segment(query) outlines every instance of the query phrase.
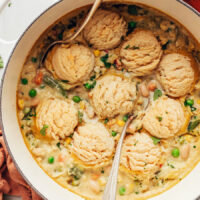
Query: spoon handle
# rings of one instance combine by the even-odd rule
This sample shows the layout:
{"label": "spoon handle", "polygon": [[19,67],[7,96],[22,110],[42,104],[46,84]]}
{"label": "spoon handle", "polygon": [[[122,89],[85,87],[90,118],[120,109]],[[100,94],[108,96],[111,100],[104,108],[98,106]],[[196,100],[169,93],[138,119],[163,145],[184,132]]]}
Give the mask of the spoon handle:
{"label": "spoon handle", "polygon": [[102,1],[103,0],[95,0],[95,1],[89,13],[83,23],[78,29],[76,33],[70,38],[70,41],[76,38],[79,34],[84,28],[94,14],[94,13],[97,9]]}
{"label": "spoon handle", "polygon": [[137,116],[131,116],[127,121],[123,128],[120,139],[119,140],[116,151],[112,166],[111,171],[109,176],[108,181],[105,188],[102,200],[115,200],[116,198],[116,194],[117,182],[118,172],[120,160],[121,151],[123,142],[126,132],[126,130],[131,121]]}

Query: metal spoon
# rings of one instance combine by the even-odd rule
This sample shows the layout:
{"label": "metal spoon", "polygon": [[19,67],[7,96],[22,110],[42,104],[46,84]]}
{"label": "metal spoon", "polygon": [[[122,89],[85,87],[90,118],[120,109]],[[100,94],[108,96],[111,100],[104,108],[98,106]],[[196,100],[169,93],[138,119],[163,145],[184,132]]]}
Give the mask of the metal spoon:
{"label": "metal spoon", "polygon": [[[102,199],[103,200],[115,200],[116,198],[117,181],[119,165],[120,161],[121,151],[123,142],[126,132],[127,128],[131,122],[131,121],[137,117],[137,115],[131,115],[125,124],[122,131],[117,147],[115,155],[112,166],[108,180],[107,184],[106,185]],[[146,105],[144,105],[144,110],[146,110],[149,104],[149,99],[148,97]],[[139,98],[138,96],[137,99]]]}
{"label": "metal spoon", "polygon": [[62,40],[56,41],[50,44],[45,51],[41,59],[39,64],[39,68],[40,68],[46,57],[48,53],[52,48],[54,46],[58,44],[67,44],[71,41],[77,37],[87,24],[92,17],[102,1],[103,0],[95,0],[95,1],[91,9],[83,23],[78,29],[75,33],[75,34],[65,40]]}
{"label": "metal spoon", "polygon": [[127,121],[123,128],[119,141],[117,147],[115,155],[112,166],[108,180],[108,181],[105,188],[102,200],[115,200],[116,198],[116,194],[117,182],[118,172],[120,160],[121,151],[123,142],[126,132],[128,126],[131,122],[133,119],[137,117],[137,115],[133,116],[133,114]]}

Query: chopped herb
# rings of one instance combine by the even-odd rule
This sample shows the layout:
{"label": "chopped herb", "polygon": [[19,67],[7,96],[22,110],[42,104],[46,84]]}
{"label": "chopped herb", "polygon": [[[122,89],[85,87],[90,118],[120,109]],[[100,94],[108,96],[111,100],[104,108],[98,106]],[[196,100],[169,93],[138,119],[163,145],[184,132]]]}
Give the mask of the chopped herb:
{"label": "chopped herb", "polygon": [[101,57],[100,58],[100,59],[104,64],[106,68],[110,68],[112,64],[109,62],[107,62],[107,61],[109,57],[109,55],[107,54]]}
{"label": "chopped herb", "polygon": [[137,23],[133,21],[130,21],[128,24],[128,28],[127,35],[128,35],[133,32],[136,27],[136,25]]}
{"label": "chopped herb", "polygon": [[126,122],[128,120],[129,116],[128,115],[124,115],[123,117],[123,121]]}
{"label": "chopped herb", "polygon": [[44,137],[46,134],[46,130],[49,126],[45,124],[44,126],[43,124],[42,130],[41,128],[40,132]]}
{"label": "chopped herb", "polygon": [[190,122],[188,126],[188,131],[192,131],[200,124],[200,120],[195,120],[197,121]]}
{"label": "chopped herb", "polygon": [[37,58],[36,57],[32,57],[31,60],[34,64],[35,63],[37,62]]}
{"label": "chopped herb", "polygon": [[21,125],[21,129],[24,129],[24,125]]}
{"label": "chopped herb", "polygon": [[93,81],[96,77],[96,75],[94,75],[90,77],[90,80]]}
{"label": "chopped herb", "polygon": [[128,45],[123,49],[127,49],[130,48],[130,45]]}
{"label": "chopped herb", "polygon": [[167,165],[171,167],[171,168],[175,168],[175,166],[169,163]]}
{"label": "chopped herb", "polygon": [[160,123],[162,121],[162,117],[158,116],[155,118],[157,118]]}
{"label": "chopped herb", "polygon": [[83,119],[83,113],[79,111],[78,112],[78,119],[79,123],[82,123]]}
{"label": "chopped herb", "polygon": [[60,150],[60,147],[61,143],[59,141],[56,145]]}
{"label": "chopped herb", "polygon": [[27,85],[28,84],[28,80],[26,78],[22,78],[21,81],[21,82],[23,85]]}
{"label": "chopped herb", "polygon": [[136,50],[134,49],[141,49],[137,46],[133,46],[132,49]]}
{"label": "chopped herb", "polygon": [[89,83],[85,83],[84,86],[85,88],[89,90],[90,88],[91,90],[91,85]]}
{"label": "chopped herb", "polygon": [[173,41],[169,40],[163,45],[162,46],[162,50],[166,50],[168,45]]}
{"label": "chopped herb", "polygon": [[184,102],[185,107],[186,106],[188,106],[192,107],[194,103],[194,100],[192,99],[186,99]]}
{"label": "chopped herb", "polygon": [[154,92],[153,99],[154,101],[158,99],[158,98],[162,96],[162,91],[158,89],[157,88]]}
{"label": "chopped herb", "polygon": [[72,138],[74,134],[75,133],[73,133],[68,136],[71,138]]}
{"label": "chopped herb", "polygon": [[105,173],[105,172],[103,168],[101,170],[102,175],[103,174]]}
{"label": "chopped herb", "polygon": [[8,7],[11,7],[12,3],[10,2],[8,5]]}
{"label": "chopped herb", "polygon": [[111,133],[114,138],[117,134],[117,132],[116,131],[112,131],[112,133]]}
{"label": "chopped herb", "polygon": [[58,39],[61,40],[63,40],[63,36],[64,30],[62,30],[58,35]]}
{"label": "chopped herb", "polygon": [[138,8],[140,7],[133,5],[129,5],[128,8],[128,13],[132,15],[137,15],[138,13]]}
{"label": "chopped herb", "polygon": [[3,68],[4,66],[3,60],[1,56],[0,57],[0,68]]}
{"label": "chopped herb", "polygon": [[90,90],[94,88],[96,84],[96,80],[94,81],[92,82],[94,83],[89,84],[91,83],[85,83],[84,86],[87,90]]}
{"label": "chopped herb", "polygon": [[45,85],[42,84],[41,86],[40,84],[40,88],[43,89],[45,88]]}
{"label": "chopped herb", "polygon": [[26,107],[25,107],[23,111],[24,113],[24,118],[23,116],[22,120],[30,120],[29,116],[30,117],[35,117],[36,115],[35,107],[30,107],[32,108]]}
{"label": "chopped herb", "polygon": [[109,120],[107,117],[104,121],[104,124],[107,124]]}
{"label": "chopped herb", "polygon": [[158,145],[156,144],[160,143],[160,139],[152,136],[151,138],[152,138],[154,145]]}
{"label": "chopped herb", "polygon": [[196,108],[195,107],[191,107],[191,111],[196,111]]}
{"label": "chopped herb", "polygon": [[75,17],[70,20],[68,25],[67,26],[68,29],[72,29],[72,28],[76,27],[77,24],[76,19]]}
{"label": "chopped herb", "polygon": [[122,186],[122,187],[119,188],[119,193],[121,196],[125,194],[126,190],[126,188]]}
{"label": "chopped herb", "polygon": [[61,80],[61,82],[65,83],[69,83],[69,81],[67,80]]}
{"label": "chopped herb", "polygon": [[67,91],[60,85],[58,81],[47,75],[46,74],[43,78],[43,82],[50,87],[53,88],[57,89],[59,93],[60,93],[65,97],[67,97]]}
{"label": "chopped herb", "polygon": [[134,144],[135,147],[138,142],[137,140]]}
{"label": "chopped herb", "polygon": [[104,64],[106,68],[110,68],[112,64],[108,62],[105,62]]}
{"label": "chopped herb", "polygon": [[109,57],[109,55],[107,54],[103,55],[105,56],[100,57],[100,60],[104,63],[105,61],[106,63]]}
{"label": "chopped herb", "polygon": [[82,175],[84,172],[83,170],[76,166],[74,166],[68,170],[68,174],[76,180],[77,180],[81,179]]}
{"label": "chopped herb", "polygon": [[138,190],[137,192],[136,190],[135,194],[139,194]]}
{"label": "chopped herb", "polygon": [[194,145],[193,148],[196,148],[196,145]]}

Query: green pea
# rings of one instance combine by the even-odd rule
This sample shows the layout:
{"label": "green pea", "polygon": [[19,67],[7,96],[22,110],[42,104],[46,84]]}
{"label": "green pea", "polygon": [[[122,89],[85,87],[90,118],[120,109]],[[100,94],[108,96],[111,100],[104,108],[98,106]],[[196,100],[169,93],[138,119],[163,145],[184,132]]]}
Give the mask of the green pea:
{"label": "green pea", "polygon": [[54,157],[52,156],[51,155],[48,159],[48,163],[50,164],[54,163]]}
{"label": "green pea", "polygon": [[191,107],[191,111],[195,111],[197,109],[195,107]]}
{"label": "green pea", "polygon": [[104,124],[107,124],[109,120],[107,117],[104,121]]}
{"label": "green pea", "polygon": [[114,138],[117,134],[117,132],[116,131],[112,131],[112,133],[111,133]]}
{"label": "green pea", "polygon": [[82,99],[78,96],[73,96],[73,98],[72,98],[75,103],[79,103],[81,100]]}
{"label": "green pea", "polygon": [[32,98],[36,96],[37,95],[37,91],[35,89],[31,89],[29,92],[29,96]]}
{"label": "green pea", "polygon": [[180,154],[180,152],[178,148],[174,148],[174,150],[173,148],[171,153],[173,157],[178,158]]}
{"label": "green pea", "polygon": [[40,132],[44,137],[46,134],[46,130],[49,126],[45,124],[44,126],[43,124],[42,130],[41,128]]}
{"label": "green pea", "polygon": [[194,102],[194,100],[192,99],[186,99],[184,103],[185,106],[193,106]]}
{"label": "green pea", "polygon": [[28,84],[28,80],[26,78],[22,78],[21,81],[21,82],[23,85],[27,85]]}
{"label": "green pea", "polygon": [[122,186],[122,187],[119,188],[119,193],[121,196],[125,194],[126,190],[126,188]]}
{"label": "green pea", "polygon": [[126,122],[128,119],[128,115],[124,115],[123,117],[123,121]]}

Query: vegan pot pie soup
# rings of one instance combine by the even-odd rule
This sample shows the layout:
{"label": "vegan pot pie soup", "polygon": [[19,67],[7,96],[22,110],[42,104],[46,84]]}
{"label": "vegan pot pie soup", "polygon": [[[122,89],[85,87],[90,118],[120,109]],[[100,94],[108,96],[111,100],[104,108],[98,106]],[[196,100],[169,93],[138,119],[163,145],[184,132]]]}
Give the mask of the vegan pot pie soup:
{"label": "vegan pot pie soup", "polygon": [[89,10],[89,6],[78,9],[64,16],[52,25],[37,41],[27,57],[22,70],[17,91],[18,119],[25,142],[29,150],[38,164],[52,179],[65,188],[87,199],[100,200],[104,191],[122,129],[130,115],[134,113],[137,117],[130,124],[123,144],[118,178],[117,199],[121,200],[140,199],[147,199],[167,190],[183,179],[194,167],[199,162],[200,146],[200,82],[199,77],[200,48],[199,44],[183,26],[173,19],[158,11],[142,5],[103,3],[84,30],[72,43],[65,45],[57,45],[49,52],[42,67],[38,68],[39,61],[47,46],[57,40],[65,39],[72,35],[83,21]]}

